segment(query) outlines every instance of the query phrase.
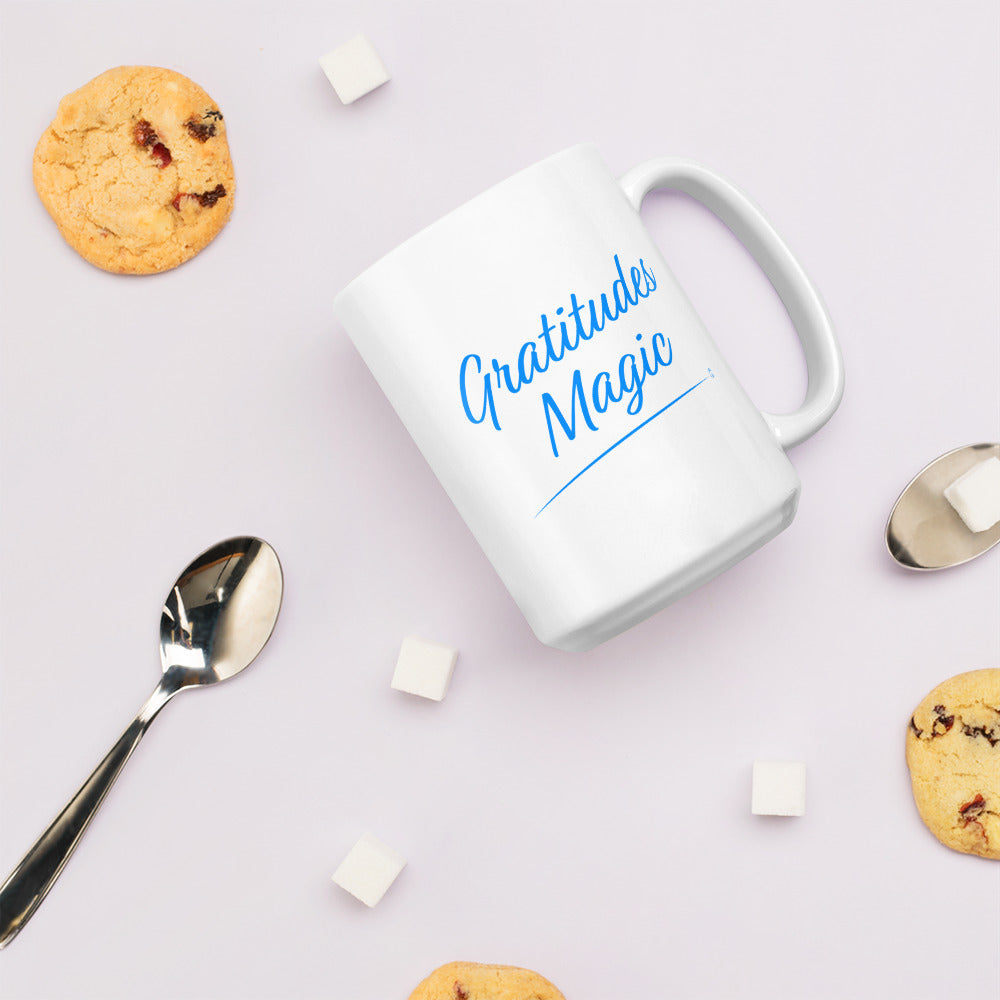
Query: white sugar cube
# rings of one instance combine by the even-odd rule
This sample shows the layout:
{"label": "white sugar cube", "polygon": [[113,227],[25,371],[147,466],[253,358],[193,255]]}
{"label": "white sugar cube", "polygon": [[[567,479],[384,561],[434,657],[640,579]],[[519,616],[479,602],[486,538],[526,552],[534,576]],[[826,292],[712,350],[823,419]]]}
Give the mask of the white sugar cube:
{"label": "white sugar cube", "polygon": [[440,702],[447,692],[458,655],[458,650],[442,644],[414,637],[407,637],[402,642],[391,684],[394,689]]}
{"label": "white sugar cube", "polygon": [[374,907],[381,899],[405,866],[406,860],[395,851],[369,834],[365,834],[355,844],[333,874],[332,881],[370,907]]}
{"label": "white sugar cube", "polygon": [[319,63],[343,104],[349,104],[387,82],[390,78],[386,68],[374,47],[366,36],[358,35],[320,58]]}
{"label": "white sugar cube", "polygon": [[1000,458],[991,457],[974,466],[944,490],[944,496],[959,515],[970,531],[978,533],[992,528],[1000,519]]}
{"label": "white sugar cube", "polygon": [[751,812],[756,815],[803,816],[805,811],[806,766],[803,762],[778,760],[757,760],[753,763]]}

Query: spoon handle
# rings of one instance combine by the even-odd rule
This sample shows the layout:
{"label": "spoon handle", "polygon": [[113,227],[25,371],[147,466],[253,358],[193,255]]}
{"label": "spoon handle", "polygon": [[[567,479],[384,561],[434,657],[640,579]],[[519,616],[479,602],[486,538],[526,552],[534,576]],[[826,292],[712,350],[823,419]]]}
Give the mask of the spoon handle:
{"label": "spoon handle", "polygon": [[17,934],[38,908],[66,864],[111,787],[142,737],[156,713],[169,696],[158,688],[128,728],[79,790],[28,852],[0,888],[0,948],[5,947]]}

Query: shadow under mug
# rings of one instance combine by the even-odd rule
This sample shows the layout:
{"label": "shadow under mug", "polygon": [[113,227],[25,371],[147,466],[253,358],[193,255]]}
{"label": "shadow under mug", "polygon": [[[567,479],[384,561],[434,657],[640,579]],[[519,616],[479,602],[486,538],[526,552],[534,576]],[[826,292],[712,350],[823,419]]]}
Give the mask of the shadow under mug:
{"label": "shadow under mug", "polygon": [[[837,408],[843,391],[843,365],[827,312],[807,276],[761,212],[736,187],[699,164],[672,158],[653,159],[615,179],[592,145],[579,145],[550,157],[501,182],[403,243],[351,282],[335,299],[335,313],[541,642],[565,650],[586,650],[637,623],[721,572],[779,533],[793,520],[801,484],[784,451],[819,430]],[[759,412],[731,372],[638,216],[642,200],[653,188],[669,188],[695,197],[719,217],[757,260],[786,307],[803,347],[807,371],[806,399],[792,414]]]}

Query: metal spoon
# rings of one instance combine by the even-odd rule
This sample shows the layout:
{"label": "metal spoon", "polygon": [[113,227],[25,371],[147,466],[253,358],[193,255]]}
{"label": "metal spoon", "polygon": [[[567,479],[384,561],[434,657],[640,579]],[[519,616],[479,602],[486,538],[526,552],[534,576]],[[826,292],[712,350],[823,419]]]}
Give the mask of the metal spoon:
{"label": "metal spoon", "polygon": [[982,461],[994,456],[1000,457],[1000,444],[986,443],[957,448],[939,457],[915,476],[897,499],[887,524],[885,538],[890,554],[904,567],[920,570],[934,570],[959,565],[987,551],[1000,541],[1000,523],[985,531],[971,532],[944,496],[944,490],[959,477]]}
{"label": "metal spoon", "polygon": [[240,672],[254,660],[271,635],[281,605],[283,578],[277,555],[267,543],[255,537],[237,537],[221,542],[204,552],[183,571],[163,605],[160,628],[160,654],[164,676],[131,725],[69,803],[47,829],[0,888],[0,949],[8,944],[35,912],[62,870],[107,793],[157,713],[179,690],[222,682]]}

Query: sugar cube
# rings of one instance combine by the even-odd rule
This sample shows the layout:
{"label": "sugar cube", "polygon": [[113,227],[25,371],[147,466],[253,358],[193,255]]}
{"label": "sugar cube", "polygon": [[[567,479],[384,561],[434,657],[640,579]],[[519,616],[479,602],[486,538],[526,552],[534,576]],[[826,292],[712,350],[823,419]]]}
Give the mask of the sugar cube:
{"label": "sugar cube", "polygon": [[751,812],[756,815],[801,816],[805,813],[806,766],[803,762],[780,760],[757,760],[753,762]]}
{"label": "sugar cube", "polygon": [[333,881],[369,907],[374,907],[381,899],[405,866],[406,860],[395,851],[369,834],[364,834],[347,854],[332,876]]}
{"label": "sugar cube", "polygon": [[440,702],[447,692],[459,651],[446,645],[414,637],[406,637],[402,642],[391,683],[391,688]]}
{"label": "sugar cube", "polygon": [[970,531],[978,533],[992,528],[1000,519],[1000,458],[990,457],[974,466],[945,489],[944,496],[956,511]]}
{"label": "sugar cube", "polygon": [[359,34],[320,58],[319,63],[343,104],[349,104],[387,82],[390,78],[385,66],[371,42],[365,35]]}

